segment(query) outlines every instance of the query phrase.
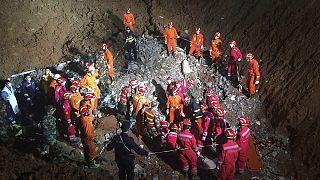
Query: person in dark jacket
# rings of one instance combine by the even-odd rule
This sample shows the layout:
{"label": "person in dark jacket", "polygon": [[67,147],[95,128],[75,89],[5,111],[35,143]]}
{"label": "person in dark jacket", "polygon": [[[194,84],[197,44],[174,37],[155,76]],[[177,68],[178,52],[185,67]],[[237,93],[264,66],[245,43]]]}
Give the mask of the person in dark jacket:
{"label": "person in dark jacket", "polygon": [[[137,59],[137,53],[136,42],[136,38],[135,34],[131,31],[129,27],[126,27],[126,30],[124,34],[125,36],[125,40],[126,44],[125,49],[126,47],[126,52],[128,55],[128,59],[126,60],[132,61],[136,61]],[[133,53],[133,58],[132,56]]]}
{"label": "person in dark jacket", "polygon": [[119,169],[119,179],[122,180],[126,179],[126,174],[128,180],[133,180],[134,178],[134,159],[135,157],[132,151],[133,150],[140,155],[144,155],[147,156],[149,155],[148,151],[145,150],[141,148],[135,143],[133,138],[128,136],[128,131],[130,127],[130,126],[129,122],[124,122],[121,127],[122,133],[120,134],[115,135],[108,145],[107,146],[107,151],[112,151],[110,150],[115,149],[115,160]]}
{"label": "person in dark jacket", "polygon": [[32,79],[30,74],[27,74],[25,77],[24,81],[22,83],[22,90],[25,98],[27,102],[27,104],[29,107],[34,105],[34,101],[36,94],[37,87],[35,81]]}

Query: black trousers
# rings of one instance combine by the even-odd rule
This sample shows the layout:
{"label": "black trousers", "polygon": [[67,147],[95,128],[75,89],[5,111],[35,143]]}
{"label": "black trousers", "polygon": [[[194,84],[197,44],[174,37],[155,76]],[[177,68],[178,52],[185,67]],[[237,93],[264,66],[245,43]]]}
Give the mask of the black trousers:
{"label": "black trousers", "polygon": [[[130,162],[117,163],[117,165],[119,169],[119,180],[123,180],[128,179],[126,180],[134,180],[134,165],[133,161],[128,161]],[[127,178],[126,177],[127,175]]]}
{"label": "black trousers", "polygon": [[[126,60],[131,61],[136,61],[137,59],[137,52],[136,45],[133,41],[133,43],[127,43],[126,46],[126,50],[128,55],[128,59]],[[133,58],[132,56],[133,53]]]}

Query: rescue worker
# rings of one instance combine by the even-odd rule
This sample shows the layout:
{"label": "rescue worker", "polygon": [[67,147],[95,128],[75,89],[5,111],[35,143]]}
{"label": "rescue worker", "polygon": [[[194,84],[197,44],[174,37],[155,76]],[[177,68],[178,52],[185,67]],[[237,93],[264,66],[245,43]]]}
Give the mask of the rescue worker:
{"label": "rescue worker", "polygon": [[168,75],[167,80],[167,90],[168,96],[171,95],[172,95],[172,91],[175,86],[174,82],[172,82],[172,76],[170,75]]}
{"label": "rescue worker", "polygon": [[118,103],[118,109],[119,113],[126,116],[127,118],[129,115],[129,102],[128,102],[130,99],[130,87],[128,86],[124,86],[121,91],[120,97],[120,101]]}
{"label": "rescue worker", "polygon": [[40,122],[43,134],[43,138],[44,142],[43,141],[44,150],[42,153],[43,155],[49,153],[55,156],[61,156],[61,154],[58,149],[57,146],[57,134],[56,123],[56,119],[53,115],[55,110],[56,110],[52,105],[48,105],[44,107],[47,114],[44,116]]}
{"label": "rescue worker", "polygon": [[119,179],[122,180],[133,180],[134,178],[134,161],[135,157],[132,151],[133,150],[140,155],[148,156],[149,154],[147,151],[141,148],[135,143],[133,138],[128,136],[128,131],[130,127],[130,123],[128,122],[123,122],[121,126],[121,130],[122,130],[121,134],[117,134],[115,135],[107,146],[107,151],[112,151],[110,150],[115,149],[115,160],[119,169]]}
{"label": "rescue worker", "polygon": [[194,84],[195,86],[195,81],[192,79],[188,79],[188,86],[186,92],[186,96],[188,96],[188,95],[192,97],[194,97],[193,91],[194,92],[195,91],[195,87]]}
{"label": "rescue worker", "polygon": [[78,86],[74,85],[72,85],[71,84],[70,89],[72,93],[72,94],[70,98],[71,112],[71,121],[72,119],[74,126],[75,124],[75,131],[77,135],[79,134],[80,120],[79,118],[80,116],[79,112],[80,108],[80,103],[83,99],[82,95],[80,94]]}
{"label": "rescue worker", "polygon": [[80,82],[80,87],[88,89],[88,91],[93,91],[95,96],[94,103],[94,107],[95,109],[98,105],[98,100],[100,97],[101,93],[100,88],[99,88],[97,83],[96,78],[98,75],[98,73],[93,66],[90,66],[86,74]]}
{"label": "rescue worker", "polygon": [[80,131],[81,139],[84,149],[84,153],[86,162],[88,163],[88,167],[91,168],[98,168],[101,164],[97,164],[95,160],[96,154],[96,146],[94,140],[95,135],[94,132],[93,125],[92,123],[94,119],[94,117],[92,113],[93,109],[91,101],[92,98],[93,100],[93,95],[91,94],[86,94],[83,100],[81,101],[80,106],[79,112],[80,116]]}
{"label": "rescue worker", "polygon": [[218,179],[221,180],[232,180],[234,176],[235,170],[235,163],[238,157],[239,147],[235,141],[234,143],[236,136],[235,132],[231,129],[227,129],[225,133],[225,137],[227,138],[227,142],[226,143],[221,145],[221,150],[219,151],[218,158],[218,162],[217,166],[218,172]]}
{"label": "rescue worker", "polygon": [[170,124],[173,123],[177,123],[178,121],[179,116],[180,116],[183,109],[183,105],[182,102],[181,97],[177,95],[178,91],[177,93],[178,89],[176,88],[173,89],[173,94],[171,95],[169,95],[166,105],[167,106],[167,110],[166,111],[167,115],[169,115],[169,120]]}
{"label": "rescue worker", "polygon": [[217,142],[216,143],[221,145],[221,144],[225,143],[225,138],[224,140],[223,131],[224,133],[226,129],[230,127],[230,123],[224,118],[224,116],[226,112],[223,108],[220,107],[219,109],[218,107],[214,118],[213,133],[213,141]]}
{"label": "rescue worker", "polygon": [[49,92],[49,88],[50,84],[53,79],[53,75],[49,68],[46,68],[45,71],[44,75],[42,76],[41,83],[43,90],[44,95],[46,98]]}
{"label": "rescue worker", "polygon": [[260,76],[259,67],[257,60],[254,59],[254,55],[251,53],[247,53],[246,56],[247,61],[249,62],[248,66],[249,78],[246,83],[247,85],[248,90],[250,94],[250,98],[251,97],[256,93],[256,85],[258,85],[260,80]]}
{"label": "rescue worker", "polygon": [[71,112],[70,99],[72,95],[71,92],[65,92],[63,96],[63,103],[62,107],[64,112],[64,127],[66,127],[67,134],[70,142],[73,143],[74,143],[75,137],[75,128],[73,122],[71,120]]}
{"label": "rescue worker", "polygon": [[[124,36],[125,34],[125,38],[126,46],[125,44],[126,53],[128,54],[128,58],[129,62],[132,61],[137,61],[137,53],[136,42],[136,38],[135,34],[131,31],[129,26],[127,26],[126,29]],[[133,58],[132,56],[133,53]]]}
{"label": "rescue worker", "polygon": [[192,123],[197,123],[199,119],[203,118],[202,117],[202,114],[201,114],[199,102],[198,100],[194,98],[189,95],[188,94],[185,98],[185,102],[183,104],[183,111],[186,118],[190,119]]}
{"label": "rescue worker", "polygon": [[63,95],[67,90],[66,89],[65,85],[66,83],[65,78],[61,77],[60,76],[57,80],[57,84],[55,88],[55,103],[58,105],[62,105]]}
{"label": "rescue worker", "polygon": [[53,79],[50,84],[49,86],[48,93],[49,99],[52,103],[53,105],[55,101],[55,89],[58,84],[57,81],[59,77],[60,79],[61,75],[59,74],[54,74]]}
{"label": "rescue worker", "polygon": [[239,122],[239,133],[237,137],[236,143],[238,144],[240,150],[238,159],[237,164],[239,174],[243,174],[246,167],[247,158],[249,146],[249,143],[248,138],[250,137],[251,131],[248,127],[249,123],[248,117],[242,115],[238,118]]}
{"label": "rescue worker", "polygon": [[139,81],[137,80],[132,79],[129,81],[130,89],[131,94],[130,92],[130,94],[128,103],[130,104],[128,106],[129,110],[128,108],[129,113],[128,115],[128,119],[130,119],[130,122],[131,126],[130,126],[131,128],[134,123],[135,119],[135,113],[133,109],[133,100],[134,96],[138,93],[137,87],[138,88]]}
{"label": "rescue worker", "polygon": [[206,141],[208,134],[212,134],[212,130],[213,126],[212,126],[214,118],[214,116],[212,112],[208,111],[208,108],[206,104],[205,103],[201,104],[201,109],[204,123],[203,121],[203,131],[202,140],[203,142]]}
{"label": "rescue worker", "polygon": [[158,102],[154,101],[151,104],[151,108],[146,108],[144,112],[145,114],[145,118],[146,129],[150,138],[153,139],[157,136],[157,131],[155,125],[158,118],[159,121],[159,114],[157,109],[158,107]]}
{"label": "rescue worker", "polygon": [[133,99],[133,108],[135,112],[136,117],[136,121],[137,137],[140,143],[142,137],[144,128],[143,124],[143,120],[144,112],[146,107],[150,107],[150,103],[144,98],[144,94],[146,90],[144,86],[140,86],[138,89],[138,94],[135,95]]}
{"label": "rescue worker", "polygon": [[176,81],[176,87],[178,91],[178,95],[181,97],[182,101],[183,102],[184,102],[184,98],[187,90],[188,84],[188,82],[185,78],[184,80],[180,80]]}
{"label": "rescue worker", "polygon": [[220,36],[221,36],[220,32],[216,32],[214,38],[211,42],[210,53],[212,58],[212,62],[215,63],[219,63],[220,57],[221,53],[222,55],[222,49],[221,51],[222,45],[222,41],[220,40]]}
{"label": "rescue worker", "polygon": [[6,146],[10,148],[11,148],[14,146],[15,140],[15,134],[13,128],[12,129],[11,124],[8,120],[8,118],[6,110],[6,106],[5,102],[0,100],[0,142],[4,144]]}
{"label": "rescue worker", "polygon": [[11,80],[7,80],[5,81],[5,85],[3,88],[1,92],[1,96],[2,98],[5,102],[6,106],[6,110],[9,121],[11,124],[12,125],[16,125],[17,118],[17,114],[21,112],[20,111],[17,101],[17,100],[15,96],[15,90],[10,81]]}
{"label": "rescue worker", "polygon": [[208,110],[213,113],[215,113],[216,108],[221,106],[220,105],[219,97],[215,94],[213,89],[212,88],[208,88],[206,94],[207,94],[206,97],[206,103],[208,107]]}
{"label": "rescue worker", "polygon": [[167,136],[169,132],[169,128],[167,127],[169,127],[169,123],[167,121],[163,120],[164,121],[160,121],[161,130],[160,131],[160,142],[163,146],[166,142]]}
{"label": "rescue worker", "polygon": [[167,142],[170,149],[176,149],[178,146],[177,141],[178,133],[177,135],[178,127],[175,123],[170,129],[170,132],[167,134],[166,139]]}
{"label": "rescue worker", "polygon": [[182,150],[180,150],[179,155],[180,159],[182,163],[182,168],[184,172],[184,176],[187,177],[189,169],[189,164],[190,162],[191,170],[191,176],[193,177],[197,176],[197,156],[201,156],[197,146],[195,137],[190,133],[191,123],[189,119],[184,119],[183,124],[183,131],[178,134],[178,144]]}
{"label": "rescue worker", "polygon": [[131,12],[131,8],[127,8],[126,14],[125,12],[123,15],[123,21],[124,27],[129,27],[131,31],[134,31],[134,27],[133,27],[135,24],[135,20],[134,16]]}
{"label": "rescue worker", "polygon": [[36,95],[36,91],[37,89],[35,81],[33,80],[32,79],[30,74],[26,75],[23,82],[22,83],[22,90],[28,106],[30,108],[27,110],[31,111],[33,109],[31,108],[34,104],[34,102]]}
{"label": "rescue worker", "polygon": [[109,49],[108,50],[108,46],[107,43],[102,43],[101,46],[101,48],[104,52],[104,58],[106,62],[107,66],[108,73],[110,78],[111,78],[111,85],[113,85],[115,80],[114,79],[115,76],[114,71],[113,60],[113,56]]}
{"label": "rescue worker", "polygon": [[166,27],[164,34],[165,44],[167,44],[168,54],[169,57],[171,52],[172,54],[172,56],[175,57],[176,48],[177,42],[177,38],[179,38],[179,37],[176,30],[173,26],[173,22],[169,22],[168,27],[167,29]]}
{"label": "rescue worker", "polygon": [[242,60],[242,54],[238,47],[236,45],[236,41],[232,40],[229,45],[230,45],[231,49],[230,54],[230,58],[228,64],[228,77],[231,78],[231,76],[237,76],[238,67],[237,66],[237,62]]}
{"label": "rescue worker", "polygon": [[200,33],[200,27],[197,27],[195,28],[196,32],[192,37],[190,43],[190,47],[189,56],[194,54],[194,55],[196,58],[200,58],[200,56],[202,56],[201,50],[203,49],[204,39],[203,34]]}

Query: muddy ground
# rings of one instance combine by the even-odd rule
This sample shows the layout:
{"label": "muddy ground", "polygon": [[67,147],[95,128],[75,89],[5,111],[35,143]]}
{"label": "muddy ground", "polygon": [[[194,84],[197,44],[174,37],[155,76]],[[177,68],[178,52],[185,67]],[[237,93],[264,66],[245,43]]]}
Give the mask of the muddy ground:
{"label": "muddy ground", "polygon": [[[94,0],[90,1],[78,0],[71,1],[29,0],[22,1],[14,0],[2,0],[0,10],[0,34],[1,40],[0,61],[1,65],[0,77],[5,78],[17,72],[35,68],[42,68],[63,60],[72,55],[91,50],[97,50],[100,41],[109,40],[113,52],[122,52],[122,39],[121,35],[122,27],[120,20],[125,8],[130,6],[137,15],[137,34],[145,33],[158,34],[162,31],[164,25],[170,20],[174,21],[180,35],[187,38],[191,36],[194,26],[200,24],[205,37],[207,46],[215,31],[220,31],[224,42],[235,39],[243,52],[252,51],[260,62],[262,74],[259,96],[263,104],[263,108],[272,127],[270,131],[290,137],[290,144],[291,154],[294,160],[289,169],[303,179],[307,177],[312,178],[319,177],[320,161],[319,150],[320,126],[318,122],[319,112],[320,77],[319,54],[319,38],[318,34],[320,27],[318,8],[320,4],[315,0],[305,1],[301,0],[295,1],[287,0],[279,1],[273,0],[267,1],[249,0],[236,1],[232,0],[222,1],[215,0],[209,1],[194,1],[190,2],[185,0],[171,1],[123,1],[112,1]],[[23,162],[23,156],[4,149],[0,152],[8,152],[19,162]],[[114,62],[118,68],[123,62],[123,56],[119,55]],[[26,165],[34,161],[26,156]],[[244,64],[241,70],[245,72],[246,67]],[[183,46],[186,42],[178,42]],[[225,51],[228,51],[225,43]]]}

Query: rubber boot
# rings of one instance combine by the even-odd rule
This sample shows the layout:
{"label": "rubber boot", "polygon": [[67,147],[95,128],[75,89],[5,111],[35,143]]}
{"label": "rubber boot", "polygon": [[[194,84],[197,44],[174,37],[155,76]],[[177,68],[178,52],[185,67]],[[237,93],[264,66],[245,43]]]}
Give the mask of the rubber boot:
{"label": "rubber boot", "polygon": [[91,160],[89,163],[89,167],[90,169],[99,168],[100,166],[100,164],[96,163],[96,161],[95,160]]}

